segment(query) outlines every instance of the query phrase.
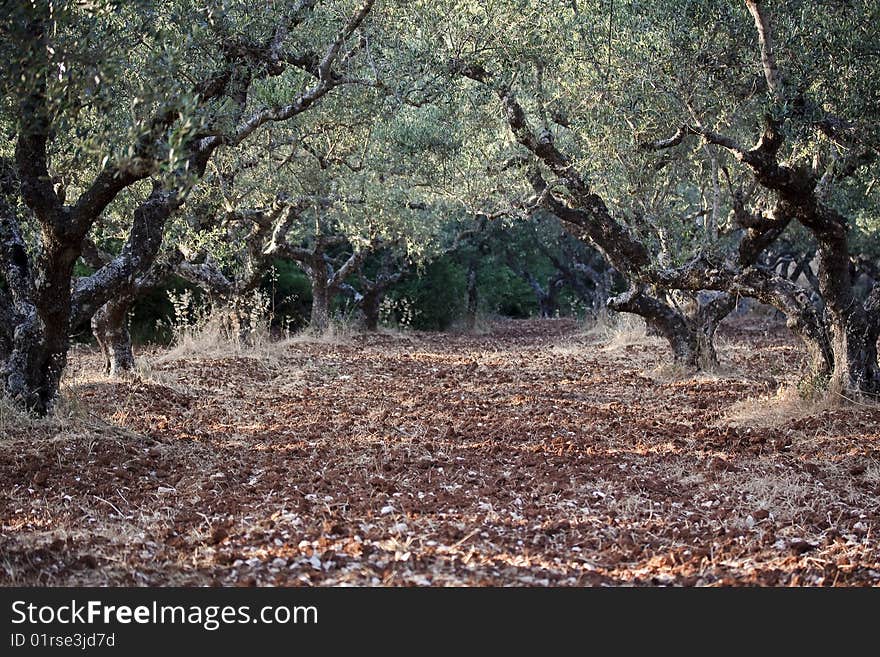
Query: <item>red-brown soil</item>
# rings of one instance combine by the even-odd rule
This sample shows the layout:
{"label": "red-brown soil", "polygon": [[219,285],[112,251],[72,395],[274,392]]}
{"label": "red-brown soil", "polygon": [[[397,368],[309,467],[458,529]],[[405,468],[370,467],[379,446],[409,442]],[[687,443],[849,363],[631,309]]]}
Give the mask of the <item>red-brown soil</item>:
{"label": "red-brown soil", "polygon": [[427,334],[357,335],[338,342],[290,342],[230,357],[163,357],[157,352],[141,354],[150,369],[131,382],[97,375],[98,359],[85,348],[74,353],[61,410],[45,422],[24,419],[5,408],[0,422],[0,584],[14,585],[880,585],[880,407],[857,404],[811,404],[776,389],[795,384],[799,346],[779,326],[727,329],[721,337],[724,372],[684,379],[658,370],[666,351],[648,339],[612,345],[564,320],[502,322],[483,335]]}

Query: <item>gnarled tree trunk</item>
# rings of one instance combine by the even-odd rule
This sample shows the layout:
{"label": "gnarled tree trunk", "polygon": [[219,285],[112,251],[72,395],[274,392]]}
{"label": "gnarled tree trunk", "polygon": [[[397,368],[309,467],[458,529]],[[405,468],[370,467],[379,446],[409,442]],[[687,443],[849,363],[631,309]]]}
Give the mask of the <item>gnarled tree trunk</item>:
{"label": "gnarled tree trunk", "polygon": [[856,297],[852,283],[846,225],[842,218],[838,219],[833,213],[828,213],[814,231],[819,243],[819,287],[826,305],[833,358],[833,366],[829,389],[844,396],[857,395],[877,396],[880,392],[880,371],[877,352],[878,322],[875,306],[878,293],[875,287],[866,304]]}
{"label": "gnarled tree trunk", "polygon": [[79,255],[77,234],[66,235],[51,226],[43,227],[42,248],[32,264],[41,275],[35,277],[15,220],[3,217],[0,238],[6,269],[6,276],[13,302],[12,311],[15,323],[9,352],[3,367],[3,384],[7,395],[19,401],[28,409],[40,415],[46,414],[57,394],[63,370],[66,364],[71,320],[71,281],[74,264]]}
{"label": "gnarled tree trunk", "polygon": [[832,325],[832,348],[834,356],[834,364],[829,389],[846,397],[853,395],[861,395],[876,396],[880,395],[880,370],[878,370],[878,359],[877,346],[878,332],[865,317],[855,313],[845,318],[834,318]]}
{"label": "gnarled tree trunk", "polygon": [[321,236],[317,238],[314,245],[309,249],[283,244],[278,251],[279,255],[286,255],[297,262],[310,280],[312,295],[312,302],[309,331],[319,334],[326,332],[330,325],[330,304],[345,283],[346,279],[360,268],[368,252],[366,249],[354,249],[341,266],[335,270],[335,260],[327,256],[327,250],[330,245],[345,241],[339,236]]}
{"label": "gnarled tree trunk", "polygon": [[715,347],[715,335],[720,324],[736,307],[736,299],[733,295],[722,293],[706,300],[701,300],[698,295],[694,316],[689,320],[695,330],[698,347],[698,357],[703,368],[709,370],[714,369],[720,364]]}
{"label": "gnarled tree trunk", "polygon": [[704,304],[695,299],[691,312],[686,313],[666,302],[648,294],[639,286],[633,286],[625,293],[609,299],[607,305],[612,310],[639,315],[645,320],[649,333],[663,337],[669,343],[675,364],[692,371],[716,369],[719,364],[714,344],[714,337],[719,324],[735,308],[735,300],[731,295],[720,294]]}

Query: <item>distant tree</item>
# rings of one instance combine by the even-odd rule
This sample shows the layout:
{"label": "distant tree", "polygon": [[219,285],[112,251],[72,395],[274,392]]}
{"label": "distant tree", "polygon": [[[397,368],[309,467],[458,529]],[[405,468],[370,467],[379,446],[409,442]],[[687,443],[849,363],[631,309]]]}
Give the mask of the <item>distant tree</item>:
{"label": "distant tree", "polygon": [[379,245],[367,259],[358,273],[354,284],[344,284],[340,289],[349,295],[360,314],[362,328],[369,332],[376,332],[379,327],[382,303],[388,291],[406,277],[413,274],[415,269],[413,264],[397,243]]}

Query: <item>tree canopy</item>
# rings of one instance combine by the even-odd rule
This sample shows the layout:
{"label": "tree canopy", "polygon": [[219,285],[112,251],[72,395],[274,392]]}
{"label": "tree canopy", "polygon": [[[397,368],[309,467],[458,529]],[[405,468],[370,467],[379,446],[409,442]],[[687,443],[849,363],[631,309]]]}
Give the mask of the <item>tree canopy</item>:
{"label": "tree canopy", "polygon": [[534,292],[537,313],[558,312],[555,289],[590,304],[638,314],[670,342],[675,358],[689,367],[712,365],[714,328],[743,296],[778,308],[807,347],[815,379],[847,394],[880,393],[876,346],[880,325],[877,157],[880,152],[880,8],[870,0],[835,3],[745,0],[608,2],[602,1],[303,0],[257,4],[227,0],[28,2],[3,1],[0,34],[2,105],[0,232],[0,352],[5,393],[44,413],[57,391],[72,328],[90,320],[109,357],[129,341],[125,328],[129,308],[143,292],[179,275],[224,304],[257,287],[279,259],[298,263],[311,282],[313,328],[325,329],[334,296],[352,294],[373,326],[381,296],[411,273],[456,253],[474,309],[479,266],[502,270]]}

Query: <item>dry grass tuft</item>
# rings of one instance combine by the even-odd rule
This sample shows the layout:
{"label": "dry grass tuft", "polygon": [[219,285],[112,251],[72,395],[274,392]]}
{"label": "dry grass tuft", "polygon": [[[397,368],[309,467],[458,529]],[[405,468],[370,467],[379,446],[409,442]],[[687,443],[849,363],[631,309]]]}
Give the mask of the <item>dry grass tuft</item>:
{"label": "dry grass tuft", "polygon": [[785,386],[779,388],[776,392],[755,398],[750,398],[733,404],[723,419],[723,423],[734,427],[743,426],[766,428],[778,427],[793,421],[813,416],[839,406],[839,403],[829,396],[819,397],[804,397],[795,386]]}
{"label": "dry grass tuft", "polygon": [[335,320],[330,322],[327,329],[322,332],[316,332],[308,328],[286,338],[277,344],[287,345],[308,344],[349,345],[352,339],[358,332],[357,325],[353,321]]}
{"label": "dry grass tuft", "polygon": [[605,314],[599,316],[593,326],[586,331],[585,336],[596,338],[603,343],[602,351],[609,352],[619,351],[631,346],[647,346],[662,345],[663,341],[659,337],[648,336],[646,324],[642,318],[628,313],[616,313],[612,315]]}
{"label": "dry grass tuft", "polygon": [[33,428],[35,424],[41,421],[33,417],[7,397],[0,395],[0,436],[5,437],[11,436],[13,433]]}
{"label": "dry grass tuft", "polygon": [[214,360],[233,358],[249,358],[271,363],[278,361],[295,338],[277,339],[271,333],[268,325],[258,326],[242,337],[231,327],[236,324],[230,321],[230,316],[223,312],[215,312],[208,315],[202,320],[192,325],[176,327],[174,331],[174,343],[172,348],[163,353],[151,363],[137,365],[140,371],[150,370],[152,366],[175,361],[195,359]]}

